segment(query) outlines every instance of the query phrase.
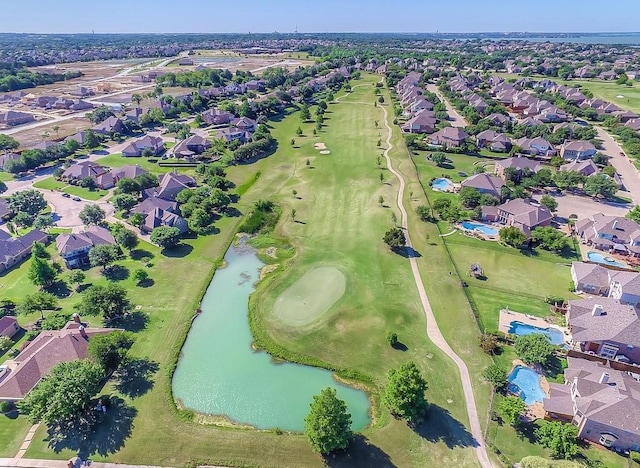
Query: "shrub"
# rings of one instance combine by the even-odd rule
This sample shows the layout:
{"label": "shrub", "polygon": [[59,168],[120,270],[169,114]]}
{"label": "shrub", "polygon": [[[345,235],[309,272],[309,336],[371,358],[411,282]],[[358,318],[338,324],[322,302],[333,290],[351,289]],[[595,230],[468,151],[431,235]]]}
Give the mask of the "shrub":
{"label": "shrub", "polygon": [[640,452],[632,451],[631,450],[630,455],[631,460],[635,462],[640,464]]}
{"label": "shrub", "polygon": [[1,401],[0,404],[0,413],[8,413],[14,410],[14,403],[7,401]]}
{"label": "shrub", "polygon": [[0,336],[0,353],[4,353],[5,352],[13,346],[13,342],[10,337],[4,336]]}
{"label": "shrub", "polygon": [[390,332],[387,336],[387,340],[390,346],[394,346],[397,345],[398,341],[398,337],[396,333],[394,332]]}

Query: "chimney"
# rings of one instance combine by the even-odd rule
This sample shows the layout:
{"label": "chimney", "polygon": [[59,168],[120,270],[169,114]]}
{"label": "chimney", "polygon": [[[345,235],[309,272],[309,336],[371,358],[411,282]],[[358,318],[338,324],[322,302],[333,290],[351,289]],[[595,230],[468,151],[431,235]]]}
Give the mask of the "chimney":
{"label": "chimney", "polygon": [[78,313],[74,313],[72,317],[74,322],[81,325],[82,323],[80,317]]}
{"label": "chimney", "polygon": [[609,380],[610,375],[606,372],[603,372],[599,380],[599,383],[602,384],[607,384]]}
{"label": "chimney", "polygon": [[595,304],[592,311],[592,316],[600,316],[604,314],[603,305]]}
{"label": "chimney", "polygon": [[86,333],[84,325],[80,325],[80,327],[78,329],[80,333],[80,334],[83,338],[88,339],[88,337]]}
{"label": "chimney", "polygon": [[612,227],[615,231],[617,229],[618,221],[616,220],[614,220]]}

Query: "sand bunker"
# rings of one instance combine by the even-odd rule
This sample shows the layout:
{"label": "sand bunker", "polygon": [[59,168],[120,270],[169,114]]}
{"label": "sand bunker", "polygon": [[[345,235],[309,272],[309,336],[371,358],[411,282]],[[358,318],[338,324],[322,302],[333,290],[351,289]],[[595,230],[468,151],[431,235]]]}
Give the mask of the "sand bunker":
{"label": "sand bunker", "polygon": [[323,150],[319,152],[319,153],[324,155],[332,153],[328,150]]}
{"label": "sand bunker", "polygon": [[326,150],[326,148],[327,148],[325,143],[319,142],[314,144],[314,148],[317,150]]}
{"label": "sand bunker", "polygon": [[619,98],[623,98],[626,96],[622,95],[618,95],[615,97]]}
{"label": "sand bunker", "polygon": [[285,324],[296,327],[305,326],[317,320],[335,304],[344,294],[346,287],[346,278],[341,271],[333,267],[317,267],[309,271],[294,283],[277,298],[274,307],[274,314]]}

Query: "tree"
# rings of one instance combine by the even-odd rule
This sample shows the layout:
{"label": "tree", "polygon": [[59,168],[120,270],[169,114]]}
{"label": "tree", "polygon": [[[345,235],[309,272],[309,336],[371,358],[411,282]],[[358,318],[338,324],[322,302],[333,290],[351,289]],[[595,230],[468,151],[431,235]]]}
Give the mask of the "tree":
{"label": "tree", "polygon": [[115,331],[111,333],[93,336],[89,341],[88,348],[88,355],[91,360],[101,366],[105,373],[116,370],[120,364],[126,358],[127,352],[130,349],[134,342],[133,336],[129,332]]}
{"label": "tree", "polygon": [[131,305],[125,289],[120,285],[113,283],[109,283],[105,286],[99,285],[91,285],[82,295],[81,302],[75,306],[81,314],[92,315],[102,315],[105,321],[122,315],[129,310]]}
{"label": "tree", "polygon": [[86,277],[83,271],[79,270],[73,270],[69,275],[68,279],[71,284],[76,284],[78,287],[84,281]]}
{"label": "tree", "polygon": [[503,367],[498,364],[492,364],[483,370],[483,376],[496,390],[504,388],[507,383],[507,372]]}
{"label": "tree", "polygon": [[395,332],[391,332],[387,334],[387,341],[391,347],[395,347],[398,343],[398,337],[396,333]]}
{"label": "tree", "polygon": [[139,284],[145,282],[149,277],[149,275],[147,271],[143,269],[136,269],[134,273],[133,277],[136,281]]}
{"label": "tree", "polygon": [[310,120],[311,116],[311,114],[309,108],[306,104],[304,104],[301,109],[301,118],[303,122]]}
{"label": "tree", "polygon": [[540,200],[540,205],[544,206],[550,210],[552,212],[556,211],[558,206],[557,202],[554,198],[549,195],[543,195]]}
{"label": "tree", "polygon": [[576,188],[579,184],[583,182],[585,178],[579,173],[575,171],[557,171],[553,176],[553,181],[558,188],[562,190],[568,189],[572,189]]}
{"label": "tree", "polygon": [[596,174],[586,178],[583,185],[584,192],[594,197],[612,198],[618,190],[618,188],[614,180],[608,175],[600,173],[601,174]]}
{"label": "tree", "polygon": [[132,231],[123,227],[114,232],[114,238],[118,245],[128,250],[132,250],[137,246],[139,241],[138,237],[135,232]]}
{"label": "tree", "polygon": [[459,199],[463,206],[470,208],[474,208],[480,205],[480,202],[482,195],[476,188],[470,187],[463,187],[459,193]]}
{"label": "tree", "polygon": [[104,121],[110,117],[114,116],[114,114],[109,107],[105,106],[100,106],[95,109],[87,115],[89,119],[92,123],[96,124],[100,123]]}
{"label": "tree", "polygon": [[550,344],[546,336],[542,334],[532,334],[528,335],[518,336],[514,346],[516,354],[527,364],[537,364],[546,365],[555,350],[555,346]]}
{"label": "tree", "polygon": [[137,193],[141,191],[140,183],[136,180],[131,178],[121,178],[116,184],[119,191],[125,194]]}
{"label": "tree", "polygon": [[34,256],[40,258],[47,258],[48,256],[45,245],[39,242],[35,241],[32,245],[32,249],[31,252],[32,256]]}
{"label": "tree", "polygon": [[137,204],[137,199],[131,195],[127,193],[122,193],[115,196],[110,200],[116,211],[127,211]]}
{"label": "tree", "polygon": [[22,212],[26,213],[34,217],[41,211],[47,207],[47,204],[42,193],[37,190],[30,190],[20,191],[8,197],[7,201],[10,211],[16,214]]}
{"label": "tree", "polygon": [[36,216],[36,217],[33,223],[34,228],[41,230],[46,231],[53,225],[53,219],[51,214],[40,214]]}
{"label": "tree", "polygon": [[172,227],[163,226],[159,226],[153,230],[150,236],[150,240],[155,244],[161,247],[169,249],[177,246],[180,241],[180,232],[178,228]]}
{"label": "tree", "polygon": [[131,101],[134,102],[139,106],[143,99],[141,95],[136,93],[133,93],[131,97]]}
{"label": "tree", "polygon": [[640,205],[636,205],[635,207],[628,212],[625,216],[626,218],[634,221],[638,223],[640,223]]}
{"label": "tree", "polygon": [[304,421],[305,425],[304,432],[313,450],[322,454],[327,454],[333,451],[346,448],[352,435],[351,428],[351,416],[347,411],[347,407],[345,402],[337,397],[335,389],[328,387],[321,391],[320,395],[313,396],[313,401],[310,405],[310,410]]}
{"label": "tree", "polygon": [[95,134],[92,130],[87,130],[85,134],[85,141],[84,146],[89,149],[91,149],[99,147],[101,143],[101,140],[99,136]]}
{"label": "tree", "polygon": [[380,95],[378,98],[378,103],[382,103],[381,104],[385,102],[384,97]]}
{"label": "tree", "polygon": [[28,273],[28,278],[34,285],[46,288],[52,285],[56,279],[57,275],[56,271],[46,260],[39,257],[36,254],[32,253],[31,260],[31,264]]}
{"label": "tree", "polygon": [[102,367],[87,360],[77,360],[56,364],[45,377],[35,386],[19,404],[20,411],[28,415],[31,420],[35,422],[39,421],[51,425],[80,418],[87,409],[91,400],[100,388],[100,382],[104,375]]}
{"label": "tree", "polygon": [[546,420],[535,432],[537,440],[542,445],[550,449],[552,458],[561,458],[568,459],[578,455],[578,447],[577,443],[578,431],[577,427],[572,424],[564,424],[556,421],[552,422]]}
{"label": "tree", "polygon": [[3,354],[13,346],[13,340],[7,336],[0,336],[0,355]]}
{"label": "tree", "polygon": [[145,216],[140,213],[135,213],[130,216],[129,221],[131,225],[138,227],[140,227],[144,221],[144,217]]}
{"label": "tree", "polygon": [[39,291],[32,294],[25,296],[22,302],[18,304],[17,311],[20,314],[29,314],[37,312],[41,313],[41,318],[44,319],[43,310],[54,310],[58,305],[58,300],[56,296],[50,293],[42,291]]}
{"label": "tree", "polygon": [[480,346],[485,353],[490,354],[494,353],[498,346],[498,338],[495,334],[491,333],[483,333],[480,338]]}
{"label": "tree", "polygon": [[19,212],[14,216],[13,221],[17,226],[22,227],[28,227],[32,226],[34,222],[34,218],[33,215],[31,215],[25,212]]}
{"label": "tree", "polygon": [[446,161],[447,163],[447,157],[445,153],[441,152],[437,152],[432,155],[432,161],[439,167],[443,166]]}
{"label": "tree", "polygon": [[420,218],[422,221],[427,222],[432,221],[433,219],[431,212],[431,210],[428,206],[424,205],[419,205],[421,206],[416,207],[416,213]]}
{"label": "tree", "polygon": [[539,242],[541,248],[552,251],[561,251],[567,244],[567,238],[565,234],[550,226],[544,227],[537,227],[532,231],[532,235],[531,237],[534,242]]}
{"label": "tree", "polygon": [[404,247],[406,243],[406,239],[403,230],[400,228],[395,227],[388,230],[384,235],[383,240],[392,250],[396,250]]}
{"label": "tree", "polygon": [[100,224],[105,219],[106,215],[105,211],[102,208],[95,204],[88,204],[80,211],[79,216],[80,220],[86,225],[95,224]]}
{"label": "tree", "polygon": [[58,313],[48,315],[42,322],[40,327],[44,330],[59,330],[63,328],[67,324],[71,318],[71,314]]}
{"label": "tree", "polygon": [[17,149],[20,145],[18,141],[11,136],[10,135],[0,134],[0,151]]}
{"label": "tree", "polygon": [[498,408],[499,411],[502,415],[505,420],[514,426],[518,425],[520,416],[526,408],[526,406],[523,400],[516,396],[511,395],[506,397],[499,403]]}
{"label": "tree", "polygon": [[500,229],[499,234],[500,240],[508,245],[516,248],[520,248],[526,240],[524,233],[514,226],[509,226]]}
{"label": "tree", "polygon": [[301,136],[303,135],[303,131],[301,127],[298,127],[296,130],[296,134],[297,136]]}
{"label": "tree", "polygon": [[410,361],[401,365],[399,368],[390,370],[388,374],[388,380],[383,399],[385,403],[390,409],[392,413],[413,423],[417,422],[424,414],[428,407],[424,394],[427,389],[427,383],[422,376],[415,363]]}
{"label": "tree", "polygon": [[88,255],[91,266],[95,267],[97,266],[101,266],[103,271],[105,271],[109,265],[115,262],[120,256],[119,248],[116,245],[100,244],[91,248]]}
{"label": "tree", "polygon": [[7,185],[4,182],[0,181],[0,194],[1,194],[7,191],[8,189]]}

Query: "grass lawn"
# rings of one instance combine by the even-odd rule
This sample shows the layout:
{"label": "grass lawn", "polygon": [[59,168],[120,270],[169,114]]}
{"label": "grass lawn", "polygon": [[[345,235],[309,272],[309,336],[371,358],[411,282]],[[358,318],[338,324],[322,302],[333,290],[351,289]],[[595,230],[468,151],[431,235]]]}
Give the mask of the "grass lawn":
{"label": "grass lawn", "polygon": [[588,89],[597,97],[610,102],[618,106],[623,109],[632,111],[640,114],[640,82],[634,82],[633,86],[619,85],[612,81],[588,80],[571,80],[562,82],[569,86],[581,85],[583,88]]}
{"label": "grass lawn", "polygon": [[7,172],[1,171],[0,172],[0,181],[3,182],[11,181],[14,179],[12,174]]}
{"label": "grass lawn", "polygon": [[49,177],[33,184],[34,187],[36,188],[48,190],[58,190],[63,188],[67,186],[68,184],[64,182],[56,180],[54,177]]}
{"label": "grass lawn", "polygon": [[160,167],[157,163],[148,161],[148,158],[138,157],[123,157],[120,153],[107,156],[98,160],[99,164],[104,166],[117,168],[127,165],[137,165],[149,172],[157,175],[173,171],[175,168],[178,172],[193,175],[195,171],[192,167],[188,168],[174,167]]}
{"label": "grass lawn", "polygon": [[14,419],[4,415],[0,415],[0,444],[0,458],[10,458],[14,456],[20,447],[28,431],[32,424],[26,417],[22,416]]}
{"label": "grass lawn", "polygon": [[63,188],[62,191],[69,194],[73,196],[77,196],[84,199],[93,201],[97,201],[105,196],[109,193],[107,190],[102,190],[98,189],[90,190],[90,189],[78,186],[68,185]]}

